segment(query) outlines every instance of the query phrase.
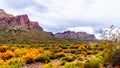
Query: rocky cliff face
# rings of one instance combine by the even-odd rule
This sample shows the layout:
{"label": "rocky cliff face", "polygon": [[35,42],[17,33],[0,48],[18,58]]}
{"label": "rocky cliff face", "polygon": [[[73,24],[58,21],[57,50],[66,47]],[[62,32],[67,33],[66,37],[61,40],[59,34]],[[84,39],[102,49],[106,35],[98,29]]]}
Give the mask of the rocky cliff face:
{"label": "rocky cliff face", "polygon": [[10,14],[7,14],[4,10],[0,9],[0,26],[5,27],[11,27],[15,29],[24,30],[28,31],[29,29],[34,28],[32,29],[37,29],[44,30],[39,26],[38,22],[30,21],[27,15],[24,15],[14,16]]}
{"label": "rocky cliff face", "polygon": [[0,18],[5,18],[3,17],[9,18],[14,16],[12,14],[8,14],[2,9],[0,9]]}
{"label": "rocky cliff face", "polygon": [[50,40],[51,38],[50,33],[43,32],[45,31],[42,29],[43,28],[39,26],[38,22],[34,21],[30,21],[30,20],[27,15],[22,15],[14,16],[11,14],[6,13],[3,9],[0,9],[0,43],[45,43],[52,42],[55,40]]}
{"label": "rocky cliff face", "polygon": [[73,31],[66,31],[62,33],[57,33],[56,32],[55,37],[62,38],[70,38],[84,40],[95,40],[96,39],[94,35],[95,34],[88,34],[85,32],[77,32],[77,33]]}

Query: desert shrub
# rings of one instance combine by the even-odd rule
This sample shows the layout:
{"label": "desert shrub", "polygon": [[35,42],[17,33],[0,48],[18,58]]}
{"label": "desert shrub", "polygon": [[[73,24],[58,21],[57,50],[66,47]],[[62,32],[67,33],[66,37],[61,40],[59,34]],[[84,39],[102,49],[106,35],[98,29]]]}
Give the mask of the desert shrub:
{"label": "desert shrub", "polygon": [[105,62],[105,57],[101,56],[103,55],[99,55],[96,57],[100,59],[102,64],[106,63]]}
{"label": "desert shrub", "polygon": [[89,50],[86,52],[88,56],[89,55],[90,55],[94,53],[93,50]]}
{"label": "desert shrub", "polygon": [[70,52],[74,54],[75,53],[77,53],[77,50],[75,49],[71,49]]}
{"label": "desert shrub", "polygon": [[59,46],[58,51],[61,52],[62,50],[61,46],[60,48]]}
{"label": "desert shrub", "polygon": [[84,68],[84,63],[78,62],[72,62],[70,63],[66,63],[64,67],[65,68]]}
{"label": "desert shrub", "polygon": [[81,45],[76,49],[81,50],[85,49],[83,48],[85,47]]}
{"label": "desert shrub", "polygon": [[12,58],[8,60],[6,60],[6,61],[7,64],[12,65],[10,64],[15,64],[21,61],[20,60],[19,58]]}
{"label": "desert shrub", "polygon": [[27,64],[29,64],[33,62],[38,58],[39,58],[40,54],[35,51],[30,51],[32,52],[29,52],[22,56],[23,60],[25,60]]}
{"label": "desert shrub", "polygon": [[14,53],[12,51],[8,50],[7,51],[3,53],[3,57],[1,58],[6,59],[10,59],[8,58],[14,57]]}
{"label": "desert shrub", "polygon": [[3,59],[0,59],[0,65],[3,65],[5,62]]}
{"label": "desert shrub", "polygon": [[71,62],[73,63],[69,63],[65,64],[65,68],[81,68],[81,67],[77,65],[78,64]]}
{"label": "desert shrub", "polygon": [[70,49],[65,49],[64,52],[66,53],[70,53]]}
{"label": "desert shrub", "polygon": [[76,68],[84,68],[84,63],[78,61],[74,64],[76,64]]}
{"label": "desert shrub", "polygon": [[12,46],[11,45],[10,50],[14,52],[14,50],[18,48],[17,46]]}
{"label": "desert shrub", "polygon": [[41,55],[36,59],[34,60],[37,62],[41,62],[46,63],[50,62],[50,58],[47,56],[43,54]]}
{"label": "desert shrub", "polygon": [[54,68],[54,66],[50,63],[46,64],[41,68]]}
{"label": "desert shrub", "polygon": [[52,54],[53,53],[49,50],[45,50],[44,53],[46,56],[51,56]]}
{"label": "desert shrub", "polygon": [[66,64],[66,61],[61,61],[57,64],[61,66]]}
{"label": "desert shrub", "polygon": [[84,59],[85,58],[79,57],[78,60],[83,61]]}
{"label": "desert shrub", "polygon": [[[110,63],[114,66],[118,65],[116,66],[120,65],[120,48],[118,49],[116,49],[116,50],[112,52],[111,56],[105,59],[109,60]],[[106,54],[106,56],[107,56],[107,55]],[[108,54],[108,56],[109,56],[109,55]]]}
{"label": "desert shrub", "polygon": [[57,52],[57,58],[65,57],[67,55],[63,52],[59,52],[58,54]]}
{"label": "desert shrub", "polygon": [[0,47],[0,52],[5,52],[8,48],[8,46],[7,45],[3,45],[1,46]]}
{"label": "desert shrub", "polygon": [[102,61],[98,58],[92,58],[91,60],[85,63],[84,67],[87,68],[100,68],[101,62]]}
{"label": "desert shrub", "polygon": [[3,56],[3,53],[0,52],[0,58],[4,57]]}
{"label": "desert shrub", "polygon": [[65,45],[64,46],[63,44],[62,49],[67,49],[69,47]]}
{"label": "desert shrub", "polygon": [[51,60],[52,59],[56,59],[57,57],[58,56],[54,53],[53,53],[49,56]]}
{"label": "desert shrub", "polygon": [[45,52],[44,51],[44,48],[40,47],[38,47],[37,50],[41,53]]}
{"label": "desert shrub", "polygon": [[62,56],[61,61],[65,61],[69,62],[74,61],[74,58],[72,57],[63,57]]}
{"label": "desert shrub", "polygon": [[18,48],[16,49],[15,49],[14,53],[16,57],[21,57],[21,56],[26,54],[28,50],[24,48]]}
{"label": "desert shrub", "polygon": [[17,64],[5,65],[0,65],[0,68],[22,68],[22,64],[20,63],[15,63]]}

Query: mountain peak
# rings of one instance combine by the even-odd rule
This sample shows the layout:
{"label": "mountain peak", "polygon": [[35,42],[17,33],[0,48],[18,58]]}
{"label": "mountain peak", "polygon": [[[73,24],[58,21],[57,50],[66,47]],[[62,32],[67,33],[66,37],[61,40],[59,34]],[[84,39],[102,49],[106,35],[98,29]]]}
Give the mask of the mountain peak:
{"label": "mountain peak", "polygon": [[15,28],[15,27],[20,30],[27,30],[27,31],[31,28],[33,28],[43,30],[42,27],[39,26],[38,22],[30,21],[30,20],[27,14],[23,15],[14,16],[11,14],[6,13],[3,9],[0,9],[0,26],[7,27],[11,26],[11,27]]}
{"label": "mountain peak", "polygon": [[2,9],[0,9],[0,14],[6,14],[6,12]]}

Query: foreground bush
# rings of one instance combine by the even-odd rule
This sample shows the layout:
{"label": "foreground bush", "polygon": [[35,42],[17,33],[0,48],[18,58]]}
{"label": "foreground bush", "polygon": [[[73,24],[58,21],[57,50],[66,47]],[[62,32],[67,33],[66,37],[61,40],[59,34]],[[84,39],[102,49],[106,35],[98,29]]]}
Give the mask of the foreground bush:
{"label": "foreground bush", "polygon": [[74,58],[72,57],[65,57],[61,58],[62,61],[66,61],[69,62],[74,61]]}
{"label": "foreground bush", "polygon": [[7,51],[3,53],[3,57],[1,58],[6,59],[10,59],[8,58],[14,57],[14,53],[12,51],[8,50]]}
{"label": "foreground bush", "polygon": [[97,58],[94,58],[89,61],[85,63],[84,67],[87,68],[100,68],[101,62],[101,60]]}
{"label": "foreground bush", "polygon": [[50,62],[50,58],[47,56],[43,54],[39,56],[35,61],[37,62],[41,62],[46,63]]}
{"label": "foreground bush", "polygon": [[73,63],[69,63],[65,64],[64,68],[83,68],[81,63],[76,63],[78,62],[75,63],[71,62]]}
{"label": "foreground bush", "polygon": [[65,68],[76,68],[76,67],[75,63],[67,63],[69,64],[65,64]]}
{"label": "foreground bush", "polygon": [[65,57],[67,55],[63,52],[59,52],[58,54],[57,52],[57,58]]}

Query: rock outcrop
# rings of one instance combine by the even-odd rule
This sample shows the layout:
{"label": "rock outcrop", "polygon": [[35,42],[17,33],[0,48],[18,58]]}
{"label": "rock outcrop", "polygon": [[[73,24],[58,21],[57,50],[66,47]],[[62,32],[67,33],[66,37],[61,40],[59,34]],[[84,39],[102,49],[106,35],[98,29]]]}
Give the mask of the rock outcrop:
{"label": "rock outcrop", "polygon": [[0,18],[6,18],[15,17],[11,14],[6,13],[3,9],[0,9]]}
{"label": "rock outcrop", "polygon": [[27,30],[27,31],[32,28],[34,29],[38,29],[43,30],[42,27],[39,26],[38,22],[30,21],[27,15],[22,15],[14,16],[10,14],[7,14],[4,10],[0,9],[0,26],[5,27],[11,27],[17,29],[23,30]]}
{"label": "rock outcrop", "polygon": [[67,38],[65,39],[69,38],[73,39],[71,38],[75,39],[86,40],[96,40],[95,36],[93,35],[95,34],[88,34],[85,32],[78,32],[70,31],[66,31],[62,33],[57,33],[56,32],[55,37],[62,38]]}

